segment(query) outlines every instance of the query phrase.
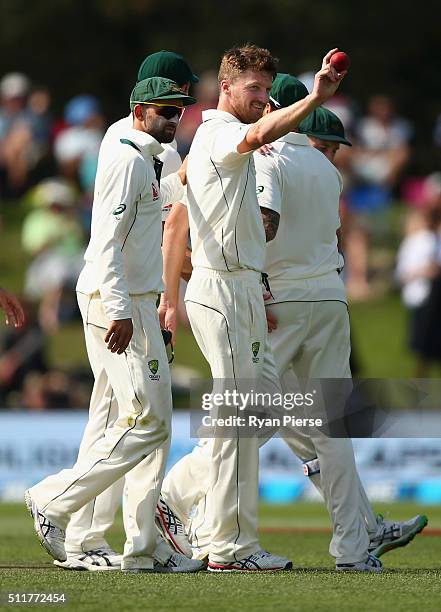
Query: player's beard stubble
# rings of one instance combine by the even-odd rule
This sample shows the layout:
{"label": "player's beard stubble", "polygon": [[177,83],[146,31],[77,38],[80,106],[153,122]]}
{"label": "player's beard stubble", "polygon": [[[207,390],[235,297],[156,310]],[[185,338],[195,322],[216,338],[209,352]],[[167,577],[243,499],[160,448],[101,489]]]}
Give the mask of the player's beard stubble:
{"label": "player's beard stubble", "polygon": [[166,119],[160,116],[156,116],[147,121],[146,119],[146,130],[144,130],[160,143],[169,143],[174,140],[178,122]]}

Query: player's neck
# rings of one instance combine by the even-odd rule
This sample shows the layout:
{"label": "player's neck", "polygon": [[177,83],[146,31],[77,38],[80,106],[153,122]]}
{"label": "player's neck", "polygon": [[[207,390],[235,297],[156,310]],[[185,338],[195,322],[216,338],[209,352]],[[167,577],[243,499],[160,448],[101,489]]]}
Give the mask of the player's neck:
{"label": "player's neck", "polygon": [[235,110],[226,97],[221,95],[219,98],[218,104],[217,106],[217,110],[229,113],[235,117],[240,120],[240,118],[235,111]]}

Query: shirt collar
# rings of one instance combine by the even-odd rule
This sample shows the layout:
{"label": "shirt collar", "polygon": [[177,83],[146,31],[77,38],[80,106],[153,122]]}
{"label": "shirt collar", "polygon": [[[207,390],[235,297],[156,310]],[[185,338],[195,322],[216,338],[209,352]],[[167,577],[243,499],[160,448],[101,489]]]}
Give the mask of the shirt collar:
{"label": "shirt collar", "polygon": [[281,137],[277,140],[281,141],[296,145],[311,146],[308,137],[304,134],[294,132],[290,132],[284,136]]}
{"label": "shirt collar", "polygon": [[204,122],[211,119],[219,118],[224,120],[224,121],[241,123],[241,121],[236,117],[228,112],[216,109],[210,109],[202,112],[202,118]]}
{"label": "shirt collar", "polygon": [[144,158],[151,156],[155,156],[159,154],[164,150],[160,143],[154,138],[149,134],[132,128],[126,131],[127,138],[139,147]]}

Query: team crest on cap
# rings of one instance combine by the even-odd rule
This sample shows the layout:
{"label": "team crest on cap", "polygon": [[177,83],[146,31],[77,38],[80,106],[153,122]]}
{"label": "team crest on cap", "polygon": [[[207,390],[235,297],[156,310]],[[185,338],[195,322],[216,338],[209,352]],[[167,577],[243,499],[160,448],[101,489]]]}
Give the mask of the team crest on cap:
{"label": "team crest on cap", "polygon": [[151,374],[150,373],[149,378],[152,380],[159,380],[161,376],[157,375],[157,374],[159,367],[159,362],[156,358],[152,360],[148,361],[148,366],[150,370]]}
{"label": "team crest on cap", "polygon": [[252,349],[253,356],[254,356],[252,360],[254,364],[255,363],[258,363],[260,360],[261,359],[257,356],[259,352],[260,348],[260,342],[256,341],[257,342],[253,342],[251,347]]}
{"label": "team crest on cap", "polygon": [[159,198],[159,193],[157,188],[153,182],[152,184],[152,195],[153,201],[157,201]]}

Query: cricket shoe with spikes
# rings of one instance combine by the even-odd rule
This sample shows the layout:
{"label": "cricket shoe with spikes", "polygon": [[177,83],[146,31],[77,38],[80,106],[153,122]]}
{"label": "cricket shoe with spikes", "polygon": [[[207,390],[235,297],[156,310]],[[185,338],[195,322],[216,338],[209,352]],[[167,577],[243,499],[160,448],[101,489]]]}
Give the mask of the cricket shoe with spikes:
{"label": "cricket shoe with spikes", "polygon": [[32,497],[28,489],[25,493],[25,503],[27,508],[34,520],[34,528],[40,543],[51,556],[55,559],[62,562],[67,558],[64,545],[65,537],[65,531],[59,528],[53,523],[39,510]]}
{"label": "cricket shoe with spikes", "polygon": [[368,554],[367,559],[364,561],[354,563],[336,564],[336,570],[339,571],[354,572],[352,571],[363,572],[368,572],[379,573],[383,571],[383,567],[381,562],[378,558],[371,554]]}
{"label": "cricket shoe with spikes", "polygon": [[206,565],[203,561],[188,559],[186,556],[179,553],[173,552],[169,558],[164,561],[154,559],[153,569],[143,568],[123,568],[122,572],[129,573],[193,573],[201,571],[205,569]]}
{"label": "cricket shoe with spikes", "polygon": [[176,552],[191,559],[192,555],[192,548],[183,523],[177,515],[172,510],[168,505],[162,496],[160,496],[156,507],[155,520],[157,526],[166,540]]}
{"label": "cricket shoe with spikes", "polygon": [[428,522],[428,518],[424,515],[418,515],[404,522],[393,522],[384,519],[383,515],[377,514],[377,520],[378,528],[376,534],[371,538],[368,551],[375,556],[379,557],[386,553],[399,547],[405,546],[419,533],[424,529]]}
{"label": "cricket shoe with spikes", "polygon": [[293,566],[292,561],[286,558],[274,555],[264,550],[260,550],[255,553],[245,558],[228,563],[223,564],[209,561],[208,566],[208,571],[221,573],[222,572],[252,572],[275,571],[290,570]]}
{"label": "cricket shoe with spikes", "polygon": [[67,554],[67,559],[63,562],[56,560],[54,561],[54,565],[68,570],[85,571],[99,571],[120,570],[121,566],[122,556],[109,547],[110,548],[104,548],[92,550],[77,554]]}

